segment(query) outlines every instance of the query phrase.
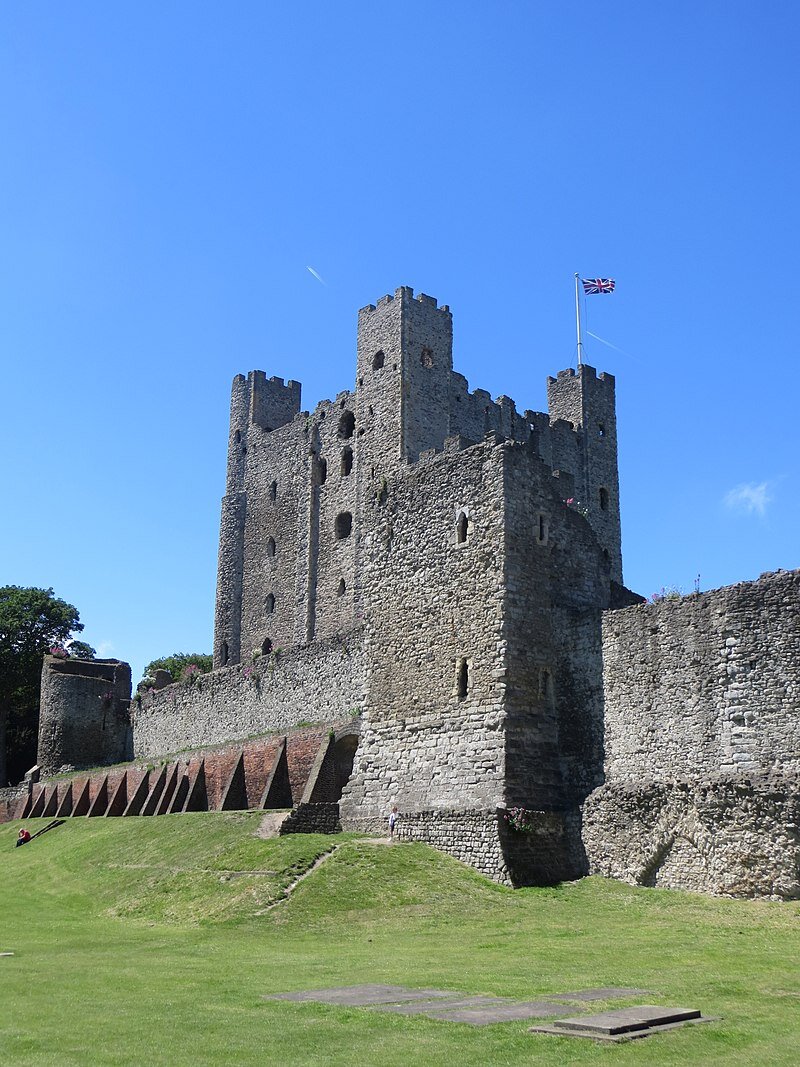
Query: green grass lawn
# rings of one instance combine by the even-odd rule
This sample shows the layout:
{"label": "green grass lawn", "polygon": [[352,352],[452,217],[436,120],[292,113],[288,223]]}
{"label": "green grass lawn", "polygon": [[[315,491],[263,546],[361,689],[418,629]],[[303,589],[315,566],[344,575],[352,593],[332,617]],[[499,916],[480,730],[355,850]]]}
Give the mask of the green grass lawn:
{"label": "green grass lawn", "polygon": [[[267,841],[252,836],[261,818],[257,813],[201,813],[145,819],[73,819],[22,849],[12,848],[19,824],[0,826],[0,950],[16,953],[0,960],[0,1064],[288,1064],[375,1065],[630,1064],[795,1065],[800,1059],[800,904],[731,901],[666,891],[636,889],[594,878],[552,889],[506,890],[423,845],[380,846],[351,836],[298,835]],[[477,1027],[363,1009],[264,1001],[264,993],[376,982],[527,998],[590,986],[631,986],[652,990],[651,1003],[698,1008],[723,1020],[618,1046],[528,1034],[525,1021]],[[336,852],[284,899],[286,886],[335,845]],[[32,831],[48,820],[30,820]]]}

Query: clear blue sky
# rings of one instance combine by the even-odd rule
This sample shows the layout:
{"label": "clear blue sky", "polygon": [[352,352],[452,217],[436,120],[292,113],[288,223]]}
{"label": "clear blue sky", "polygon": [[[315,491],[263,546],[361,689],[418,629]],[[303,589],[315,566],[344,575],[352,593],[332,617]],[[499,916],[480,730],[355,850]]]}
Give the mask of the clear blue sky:
{"label": "clear blue sky", "polygon": [[304,409],[354,383],[356,309],[405,283],[435,296],[454,310],[455,363],[474,386],[513,396],[520,408],[545,409],[545,376],[575,361],[572,272],[617,278],[617,293],[588,299],[589,328],[622,351],[587,338],[586,361],[617,376],[625,575],[628,585],[647,595],[665,585],[708,588],[799,565],[796,279],[800,8],[795,2],[681,2],[669,4],[431,3],[104,2],[30,3],[6,0],[0,10],[0,339],[3,362],[1,584],[47,585],[79,608],[90,643],[133,664],[135,675],[155,655],[211,649],[219,508],[224,482],[230,380],[253,367],[302,381]]}

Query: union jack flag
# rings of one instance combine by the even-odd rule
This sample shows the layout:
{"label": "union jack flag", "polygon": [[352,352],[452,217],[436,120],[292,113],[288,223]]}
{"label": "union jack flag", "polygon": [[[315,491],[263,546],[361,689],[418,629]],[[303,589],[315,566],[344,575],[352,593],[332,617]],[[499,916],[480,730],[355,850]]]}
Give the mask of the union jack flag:
{"label": "union jack flag", "polygon": [[615,287],[615,279],[608,279],[599,278],[595,279],[582,279],[585,295],[604,293],[610,293],[614,291]]}

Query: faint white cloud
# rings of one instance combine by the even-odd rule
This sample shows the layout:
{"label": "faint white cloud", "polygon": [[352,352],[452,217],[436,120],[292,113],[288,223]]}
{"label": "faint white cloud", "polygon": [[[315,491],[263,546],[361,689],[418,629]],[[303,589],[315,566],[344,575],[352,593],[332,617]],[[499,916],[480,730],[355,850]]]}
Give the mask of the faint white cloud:
{"label": "faint white cloud", "polygon": [[745,483],[735,487],[727,492],[724,499],[726,507],[730,510],[749,515],[765,516],[767,506],[771,503],[770,483],[765,481],[761,483]]}
{"label": "faint white cloud", "polygon": [[101,658],[107,658],[114,650],[114,643],[108,640],[104,640],[99,642],[96,649],[97,655]]}

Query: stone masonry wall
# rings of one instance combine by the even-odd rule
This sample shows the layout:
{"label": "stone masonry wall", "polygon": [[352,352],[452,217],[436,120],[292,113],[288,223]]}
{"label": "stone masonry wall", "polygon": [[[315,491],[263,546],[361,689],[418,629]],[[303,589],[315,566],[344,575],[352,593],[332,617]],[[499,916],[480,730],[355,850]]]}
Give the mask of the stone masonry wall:
{"label": "stone masonry wall", "polygon": [[131,679],[129,665],[116,660],[66,660],[46,655],[43,660],[37,761],[43,775],[53,774],[64,764],[82,767],[122,762],[131,755],[130,701]]}
{"label": "stone masonry wall", "polygon": [[[388,485],[386,499],[374,501],[374,525],[367,535],[365,581],[367,600],[366,656],[370,665],[362,732],[351,779],[340,804],[343,825],[372,827],[395,801],[404,813],[427,810],[494,810],[502,801],[504,781],[502,626],[504,569],[502,516],[503,474],[501,450],[491,443],[451,455],[436,456],[402,472]],[[466,519],[465,540],[458,541],[459,519]]]}
{"label": "stone masonry wall", "polygon": [[641,777],[665,780],[710,777],[723,773],[764,773],[775,769],[800,773],[800,571],[765,574],[761,579],[701,594],[605,613],[603,621],[605,716],[605,773],[607,781],[635,781]]}
{"label": "stone masonry wall", "polygon": [[301,722],[339,724],[353,717],[364,702],[364,667],[360,631],[354,631],[341,638],[264,657],[253,665],[234,665],[201,677],[191,686],[176,684],[144,696],[133,704],[135,756],[155,756],[203,745],[215,744],[295,727]]}
{"label": "stone masonry wall", "polygon": [[765,574],[758,581],[603,614],[606,784],[592,792],[584,805],[582,837],[590,871],[645,885],[698,890],[737,896],[799,897],[800,893],[800,571]]}
{"label": "stone masonry wall", "polygon": [[765,896],[782,899],[800,898],[800,781],[797,777],[771,776],[726,776],[700,781],[612,783],[595,791],[584,806],[582,836],[591,872],[645,886],[693,890],[740,897]]}

